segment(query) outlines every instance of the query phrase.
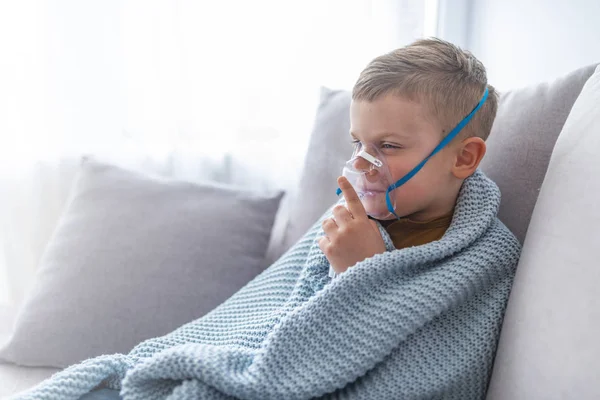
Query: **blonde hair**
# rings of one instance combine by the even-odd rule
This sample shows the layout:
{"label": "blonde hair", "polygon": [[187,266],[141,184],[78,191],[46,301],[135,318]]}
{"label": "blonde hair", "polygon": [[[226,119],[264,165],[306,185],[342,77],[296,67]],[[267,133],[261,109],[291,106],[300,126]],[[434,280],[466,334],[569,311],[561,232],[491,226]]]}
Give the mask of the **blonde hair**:
{"label": "blonde hair", "polygon": [[435,38],[418,40],[407,46],[380,56],[371,61],[361,73],[353,89],[352,100],[360,100],[373,101],[389,93],[410,99],[424,102],[432,117],[436,118],[443,126],[442,136],[446,136],[461,120],[471,112],[481,99],[487,86],[489,94],[486,101],[460,133],[461,138],[476,136],[486,140],[489,135],[497,111],[498,95],[493,86],[487,84],[486,70],[482,63],[468,51],[463,50],[448,42]]}

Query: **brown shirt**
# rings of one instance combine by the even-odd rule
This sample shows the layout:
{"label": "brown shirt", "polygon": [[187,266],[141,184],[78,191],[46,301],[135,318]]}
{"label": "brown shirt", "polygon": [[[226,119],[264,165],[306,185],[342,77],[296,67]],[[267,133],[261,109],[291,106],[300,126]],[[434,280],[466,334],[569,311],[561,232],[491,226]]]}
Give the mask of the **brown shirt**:
{"label": "brown shirt", "polygon": [[422,222],[410,220],[409,218],[402,218],[398,220],[386,221],[380,221],[390,236],[397,250],[398,249],[421,245],[437,240],[441,239],[452,221],[453,211],[448,214],[431,220]]}

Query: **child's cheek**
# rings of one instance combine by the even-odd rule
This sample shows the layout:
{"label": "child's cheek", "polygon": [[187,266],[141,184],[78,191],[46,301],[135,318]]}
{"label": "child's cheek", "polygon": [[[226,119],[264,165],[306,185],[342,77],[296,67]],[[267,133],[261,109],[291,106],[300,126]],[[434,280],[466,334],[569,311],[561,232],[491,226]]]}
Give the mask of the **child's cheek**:
{"label": "child's cheek", "polygon": [[402,186],[396,189],[397,193],[397,204],[403,203],[410,207],[410,206],[417,205],[428,199],[429,194],[432,189],[426,184],[419,179],[419,173],[418,173]]}

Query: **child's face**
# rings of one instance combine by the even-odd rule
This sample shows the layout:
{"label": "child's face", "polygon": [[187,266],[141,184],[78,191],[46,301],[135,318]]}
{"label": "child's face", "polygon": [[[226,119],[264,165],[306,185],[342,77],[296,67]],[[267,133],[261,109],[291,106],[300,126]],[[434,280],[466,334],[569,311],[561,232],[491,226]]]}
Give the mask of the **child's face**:
{"label": "child's face", "polygon": [[[384,158],[394,183],[409,172],[431,153],[443,138],[441,124],[433,118],[427,116],[426,109],[421,103],[393,95],[386,95],[372,102],[361,100],[352,102],[350,112],[352,141],[357,140],[364,144],[370,143],[377,148]],[[455,161],[456,150],[452,142],[431,158],[418,173],[402,186],[391,191],[390,196],[395,199],[397,215],[401,217],[410,216],[413,220],[423,221],[443,215],[451,211],[454,206],[461,182],[452,174],[452,167]],[[384,208],[378,212],[385,215],[385,200],[370,203]],[[394,219],[393,215],[387,219]]]}

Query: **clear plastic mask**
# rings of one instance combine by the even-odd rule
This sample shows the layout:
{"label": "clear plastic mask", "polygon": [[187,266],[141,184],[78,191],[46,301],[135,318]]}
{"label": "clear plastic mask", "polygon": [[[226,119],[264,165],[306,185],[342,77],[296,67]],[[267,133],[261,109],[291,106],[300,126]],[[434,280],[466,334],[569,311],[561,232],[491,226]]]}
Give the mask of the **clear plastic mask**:
{"label": "clear plastic mask", "polygon": [[390,204],[386,202],[386,193],[390,187],[394,182],[385,161],[385,156],[380,152],[376,146],[357,146],[350,160],[347,161],[343,168],[342,175],[347,178],[359,197],[368,215],[374,218],[382,220],[387,219],[396,218],[393,213],[388,209],[390,205],[395,210],[396,205],[395,200],[390,194],[389,198]]}

